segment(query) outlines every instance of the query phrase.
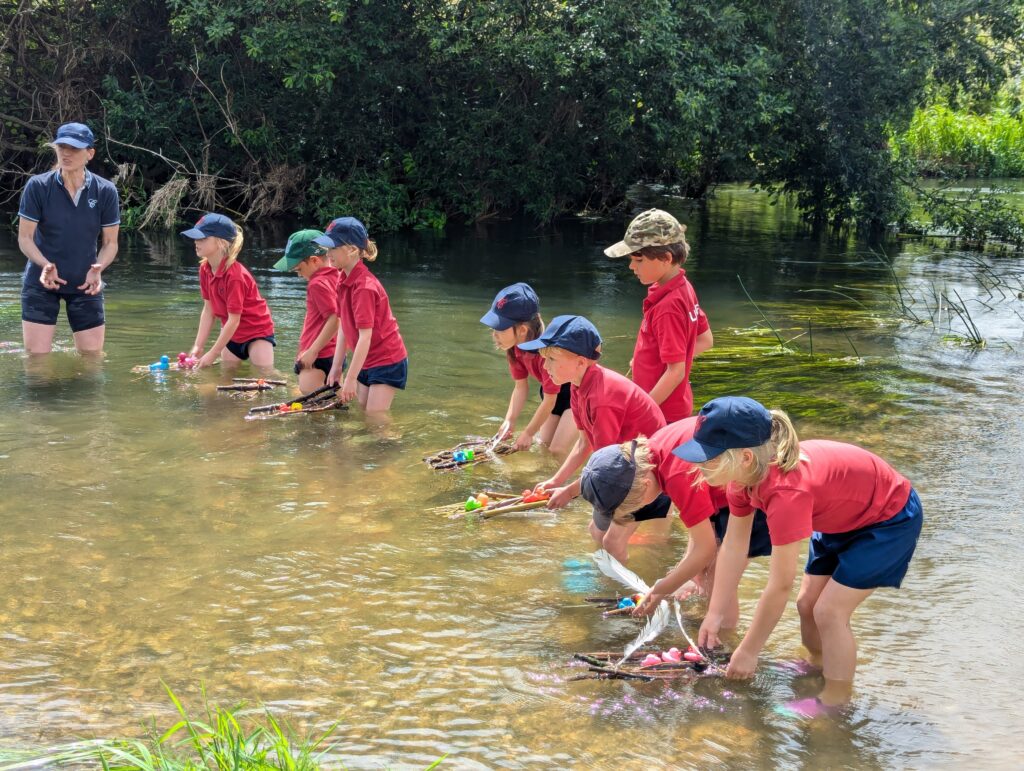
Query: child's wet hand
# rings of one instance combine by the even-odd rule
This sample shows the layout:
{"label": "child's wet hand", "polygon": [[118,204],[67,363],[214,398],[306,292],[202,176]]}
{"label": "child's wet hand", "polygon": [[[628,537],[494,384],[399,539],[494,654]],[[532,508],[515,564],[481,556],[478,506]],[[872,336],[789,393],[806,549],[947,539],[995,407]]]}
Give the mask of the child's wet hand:
{"label": "child's wet hand", "polygon": [[516,438],[513,445],[516,450],[529,450],[533,443],[533,435],[524,431]]}
{"label": "child's wet hand", "polygon": [[701,588],[695,581],[691,580],[683,584],[673,595],[674,599],[681,601],[684,601],[695,595],[699,595],[703,593]]}
{"label": "child's wet hand", "polygon": [[715,648],[721,644],[719,636],[722,623],[721,616],[708,614],[704,619],[698,633],[698,646],[701,648]]}
{"label": "child's wet hand", "polygon": [[347,403],[356,397],[356,382],[355,378],[351,376],[347,376],[341,386],[339,394],[342,403]]}
{"label": "child's wet hand", "polygon": [[652,591],[645,595],[640,603],[634,609],[630,614],[634,617],[648,616],[655,611],[659,603],[663,600],[664,596],[660,594],[657,594]]}
{"label": "child's wet hand", "polygon": [[570,502],[573,497],[569,486],[559,487],[550,490],[551,494],[547,504],[547,509],[559,509],[564,507]]}
{"label": "child's wet hand", "polygon": [[300,369],[308,369],[312,367],[315,360],[315,351],[310,350],[306,350],[301,352],[297,358],[297,361],[300,365]]}
{"label": "child's wet hand", "polygon": [[726,676],[733,679],[746,679],[751,678],[754,674],[757,666],[758,656],[747,653],[741,644],[733,653],[730,659],[726,672]]}
{"label": "child's wet hand", "polygon": [[332,367],[328,375],[326,383],[329,385],[340,387],[341,369],[339,368]]}
{"label": "child's wet hand", "polygon": [[217,356],[212,350],[202,356],[198,361],[195,368],[205,368],[213,365],[216,362]]}

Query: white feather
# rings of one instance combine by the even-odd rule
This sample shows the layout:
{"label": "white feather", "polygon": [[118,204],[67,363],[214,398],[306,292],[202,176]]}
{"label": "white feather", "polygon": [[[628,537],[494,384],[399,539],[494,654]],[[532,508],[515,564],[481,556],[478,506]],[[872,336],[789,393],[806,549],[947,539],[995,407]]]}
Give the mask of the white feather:
{"label": "white feather", "polygon": [[595,552],[592,556],[602,573],[609,577],[617,580],[638,592],[645,594],[650,592],[649,586],[634,573],[625,567],[604,549]]}
{"label": "white feather", "polygon": [[681,613],[680,604],[678,600],[673,599],[673,603],[676,619],[682,634],[691,647],[696,651],[700,650],[687,633],[683,625]]}
{"label": "white feather", "polygon": [[663,600],[635,640],[625,648],[623,657],[615,666],[616,668],[620,666],[637,650],[643,645],[657,637],[668,624],[670,619],[669,609],[666,602]]}

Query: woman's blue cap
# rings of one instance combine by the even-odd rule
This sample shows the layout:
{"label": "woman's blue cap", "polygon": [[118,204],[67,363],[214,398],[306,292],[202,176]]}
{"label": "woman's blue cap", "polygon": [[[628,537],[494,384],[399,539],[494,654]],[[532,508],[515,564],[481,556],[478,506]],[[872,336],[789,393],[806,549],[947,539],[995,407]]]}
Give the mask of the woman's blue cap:
{"label": "woman's blue cap", "polygon": [[313,240],[314,243],[330,248],[346,245],[352,245],[365,250],[369,240],[367,230],[361,221],[352,217],[341,217],[333,220],[325,229],[324,235]]}
{"label": "woman's blue cap", "polygon": [[182,236],[195,240],[211,237],[216,237],[231,241],[236,237],[238,230],[235,224],[226,216],[215,213],[206,213],[198,220],[193,228],[180,232]]}
{"label": "woman's blue cap", "polygon": [[558,347],[592,360],[597,360],[600,356],[601,337],[592,323],[583,316],[563,315],[554,318],[541,336],[534,340],[518,344],[521,350],[534,351],[547,347]]}
{"label": "woman's blue cap", "polygon": [[57,130],[54,143],[68,145],[80,149],[92,148],[95,143],[94,135],[90,128],[84,124],[80,123],[68,123],[60,126]]}
{"label": "woman's blue cap", "polygon": [[714,399],[705,404],[698,413],[696,427],[692,439],[672,451],[675,456],[692,463],[701,463],[713,459],[728,449],[751,448],[761,446],[771,438],[772,418],[768,410],[758,402],[747,397],[728,396]]}
{"label": "woman's blue cap", "polygon": [[497,331],[502,331],[510,328],[516,324],[530,321],[539,311],[539,300],[534,290],[526,283],[520,282],[504,288],[496,296],[489,311],[480,319],[481,323]]}

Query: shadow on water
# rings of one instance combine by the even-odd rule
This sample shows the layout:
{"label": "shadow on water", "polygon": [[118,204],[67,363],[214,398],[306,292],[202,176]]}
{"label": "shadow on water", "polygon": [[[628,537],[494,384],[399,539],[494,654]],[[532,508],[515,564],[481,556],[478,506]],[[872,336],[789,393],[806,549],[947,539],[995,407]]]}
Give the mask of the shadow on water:
{"label": "shadow on water", "polygon": [[[843,720],[805,724],[782,718],[774,706],[818,687],[781,666],[799,655],[799,632],[791,605],[750,684],[711,678],[675,685],[568,681],[574,651],[621,648],[636,632],[631,620],[602,620],[580,597],[617,590],[588,566],[587,509],[577,504],[558,515],[529,513],[478,523],[427,516],[423,510],[485,489],[520,490],[550,475],[558,461],[540,447],[460,474],[432,474],[419,459],[468,435],[490,435],[501,421],[510,391],[505,365],[478,320],[501,285],[527,279],[538,289],[546,318],[567,311],[591,316],[605,337],[604,361],[625,372],[644,294],[623,263],[605,259],[601,248],[621,238],[623,222],[563,222],[542,231],[507,222],[439,234],[415,232],[381,238],[376,271],[387,287],[411,354],[409,390],[399,395],[386,437],[367,425],[359,412],[244,422],[246,408],[280,396],[234,399],[215,392],[223,373],[135,375],[130,368],[190,347],[199,313],[195,256],[173,235],[127,235],[107,289],[108,345],[102,363],[75,356],[63,320],[57,330],[62,350],[36,362],[20,353],[19,260],[12,239],[0,240],[0,419],[5,527],[0,538],[0,745],[52,743],[76,736],[138,735],[147,716],[173,723],[160,680],[190,702],[204,681],[214,702],[262,701],[303,729],[340,723],[332,755],[352,768],[429,763],[446,752],[456,767],[582,766],[883,767],[1014,764],[1024,732],[1013,720],[1021,657],[984,655],[984,666],[950,660],[955,651],[1013,651],[1022,621],[1019,578],[1005,570],[1023,560],[1020,531],[1024,301],[989,295],[1022,279],[1014,259],[964,254],[913,241],[885,245],[886,267],[873,247],[848,238],[812,238],[785,202],[733,187],[701,209],[673,199],[638,198],[638,208],[659,202],[686,220],[694,253],[686,268],[714,328],[715,346],[693,366],[696,400],[743,392],[791,412],[804,436],[828,436],[862,443],[889,459],[915,482],[926,505],[925,533],[903,591],[875,593],[855,618],[861,661],[855,702]],[[275,314],[278,368],[290,363],[304,312],[304,284],[272,270],[290,226],[251,229],[243,256]],[[630,566],[650,580],[679,558],[686,538],[678,529],[668,544],[638,544]],[[934,313],[933,297],[957,290],[988,346],[962,347],[960,319]],[[740,591],[748,610],[767,576],[767,565],[755,560]],[[912,323],[900,312],[896,276],[925,323]],[[703,608],[698,600],[686,606],[686,625],[696,630]]]}

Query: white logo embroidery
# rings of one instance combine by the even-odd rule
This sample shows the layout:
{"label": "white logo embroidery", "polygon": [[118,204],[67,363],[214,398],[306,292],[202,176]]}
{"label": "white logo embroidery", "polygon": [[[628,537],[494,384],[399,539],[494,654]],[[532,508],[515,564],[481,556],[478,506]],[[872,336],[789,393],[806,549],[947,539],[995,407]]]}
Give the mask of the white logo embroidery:
{"label": "white logo embroidery", "polygon": [[693,312],[688,312],[688,315],[691,322],[695,323],[698,321],[700,314],[700,310],[699,305],[695,304]]}
{"label": "white logo embroidery", "polygon": [[95,208],[96,204],[98,203],[98,199],[88,199],[88,202],[89,208]]}

